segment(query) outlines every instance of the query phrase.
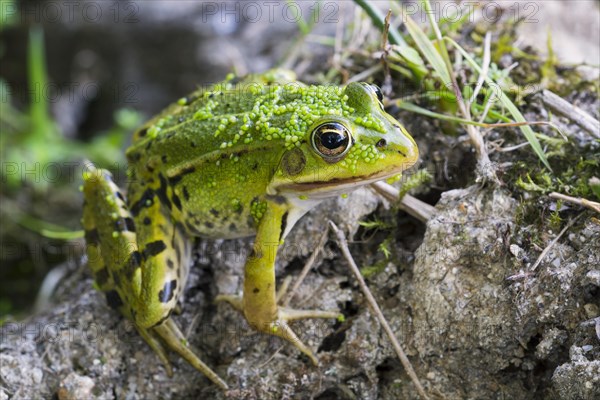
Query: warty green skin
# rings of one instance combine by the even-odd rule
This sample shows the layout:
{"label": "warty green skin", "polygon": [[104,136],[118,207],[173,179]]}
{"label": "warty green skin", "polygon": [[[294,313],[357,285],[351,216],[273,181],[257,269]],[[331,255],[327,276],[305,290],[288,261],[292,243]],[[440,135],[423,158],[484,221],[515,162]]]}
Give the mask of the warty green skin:
{"label": "warty green skin", "polygon": [[[173,104],[135,133],[132,146],[127,150],[130,171],[127,199],[111,181],[108,173],[91,168],[84,180],[84,225],[91,267],[97,284],[106,293],[109,304],[118,309],[133,322],[170,371],[165,348],[175,350],[222,388],[227,385],[181,342],[182,335],[170,317],[187,279],[191,249],[186,237],[232,238],[257,234],[254,249],[246,264],[243,296],[219,296],[242,312],[252,327],[288,339],[316,363],[316,358],[287,325],[288,320],[303,318],[329,318],[338,316],[337,312],[308,311],[284,309],[276,304],[274,265],[277,248],[300,217],[324,198],[344,194],[359,186],[398,174],[416,162],[418,151],[412,138],[397,121],[386,113],[372,86],[356,83],[345,86],[307,86],[295,81],[288,71],[274,70],[238,81],[229,79],[207,90],[199,90]],[[334,156],[324,155],[312,133],[325,123],[342,124],[350,135],[344,152]]]}

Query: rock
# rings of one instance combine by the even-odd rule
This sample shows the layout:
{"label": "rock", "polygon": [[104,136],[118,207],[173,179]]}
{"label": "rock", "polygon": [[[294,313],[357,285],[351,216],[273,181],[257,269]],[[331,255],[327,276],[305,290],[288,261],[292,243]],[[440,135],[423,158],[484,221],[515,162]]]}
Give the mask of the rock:
{"label": "rock", "polygon": [[57,394],[59,400],[70,400],[87,399],[98,398],[93,395],[92,390],[95,385],[94,381],[89,377],[81,376],[74,372],[71,372],[65,379],[61,381]]}
{"label": "rock", "polygon": [[595,344],[595,360],[588,357],[593,358],[594,351],[585,351],[582,347],[572,346],[570,350],[571,356],[570,362],[565,363],[559,366],[555,371],[552,377],[553,384],[561,399],[568,400],[590,400],[600,398],[600,361],[597,357],[599,344]]}

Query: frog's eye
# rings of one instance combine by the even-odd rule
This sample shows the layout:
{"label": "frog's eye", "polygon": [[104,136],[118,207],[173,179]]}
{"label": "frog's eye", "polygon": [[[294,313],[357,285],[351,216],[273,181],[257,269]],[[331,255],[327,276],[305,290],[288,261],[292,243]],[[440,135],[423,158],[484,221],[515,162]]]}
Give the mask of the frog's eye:
{"label": "frog's eye", "polygon": [[381,90],[377,85],[373,84],[363,83],[364,86],[370,91],[376,95],[377,99],[381,102],[383,102],[383,95]]}
{"label": "frog's eye", "polygon": [[335,162],[342,158],[347,153],[351,146],[352,142],[349,130],[342,124],[338,122],[328,122],[319,125],[312,131],[312,145],[315,151],[327,162]]}

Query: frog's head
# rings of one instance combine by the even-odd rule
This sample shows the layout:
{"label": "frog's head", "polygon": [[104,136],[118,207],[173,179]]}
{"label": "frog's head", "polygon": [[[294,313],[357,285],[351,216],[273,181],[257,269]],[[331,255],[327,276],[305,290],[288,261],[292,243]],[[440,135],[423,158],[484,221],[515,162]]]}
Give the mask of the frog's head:
{"label": "frog's head", "polygon": [[418,157],[418,149],[413,139],[399,122],[383,110],[381,91],[375,86],[364,83],[351,83],[345,89],[341,98],[339,111],[322,115],[315,120],[307,131],[301,145],[285,152],[281,160],[278,172],[270,186],[275,192],[297,195],[301,198],[319,199],[349,192],[357,187],[397,175],[414,164]]}

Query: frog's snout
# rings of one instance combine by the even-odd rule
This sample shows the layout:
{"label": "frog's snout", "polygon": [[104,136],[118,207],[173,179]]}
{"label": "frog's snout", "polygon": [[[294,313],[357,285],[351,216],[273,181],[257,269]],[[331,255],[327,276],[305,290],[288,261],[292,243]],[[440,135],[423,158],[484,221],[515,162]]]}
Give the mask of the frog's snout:
{"label": "frog's snout", "polygon": [[406,166],[402,169],[408,168],[417,162],[419,154],[418,148],[414,140],[402,126],[394,123],[393,131],[389,132],[376,143],[376,147],[385,152],[394,154],[398,157],[402,158],[402,163]]}

